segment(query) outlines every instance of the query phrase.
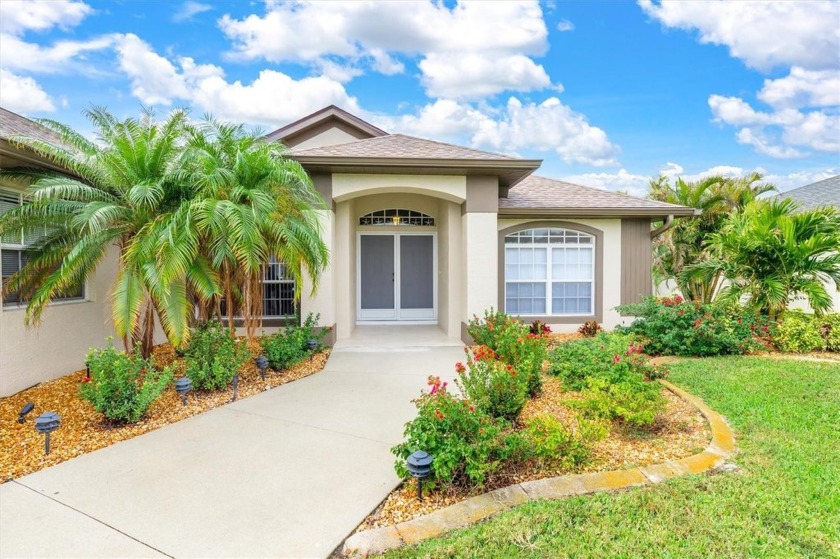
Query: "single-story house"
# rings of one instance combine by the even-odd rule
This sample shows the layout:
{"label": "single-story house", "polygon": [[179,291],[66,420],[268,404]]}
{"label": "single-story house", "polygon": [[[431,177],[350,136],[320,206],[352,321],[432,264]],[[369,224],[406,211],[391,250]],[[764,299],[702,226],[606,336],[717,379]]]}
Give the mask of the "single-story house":
{"label": "single-story house", "polygon": [[[358,324],[437,324],[449,338],[467,340],[466,326],[471,317],[493,307],[530,321],[539,320],[558,330],[574,331],[585,321],[596,320],[609,330],[625,320],[615,308],[652,293],[651,240],[677,217],[694,215],[696,210],[534,175],[542,161],[493,153],[385,131],[337,107],[329,106],[266,135],[266,140],[282,142],[310,174],[327,207],[316,210],[331,257],[314,296],[304,284],[302,301],[294,301],[294,285],[284,276],[282,263],[269,262],[263,284],[265,329],[280,326],[297,307],[303,316],[319,312],[322,326],[332,326],[330,343],[349,337]],[[38,330],[25,330],[21,303],[10,297],[0,312],[0,396],[79,368],[88,347],[100,345],[112,333],[108,297],[116,263],[110,259],[72,300],[55,302]],[[0,166],[49,164],[10,145],[6,140],[16,134],[47,134],[46,130],[16,114],[3,110],[0,114]],[[3,277],[16,270],[27,239],[2,239]],[[20,187],[0,185],[4,207],[22,202]],[[652,231],[652,221],[664,221],[665,226]]]}
{"label": "single-story house", "polygon": [[[802,209],[812,209],[822,206],[832,206],[840,210],[840,174],[832,177],[778,194],[778,198],[790,198]],[[832,280],[826,280],[826,286],[833,299],[833,312],[840,312],[840,293]],[[788,307],[792,309],[800,309],[808,312],[812,311],[806,297],[798,296]]]}
{"label": "single-story house", "polygon": [[[5,396],[46,380],[69,373],[83,367],[84,356],[89,348],[102,346],[106,338],[114,335],[109,302],[109,295],[117,269],[116,249],[106,259],[97,271],[80,290],[52,303],[44,313],[41,325],[37,328],[27,328],[24,324],[25,303],[14,293],[7,295],[0,306],[0,396]],[[21,149],[9,143],[9,137],[24,135],[48,142],[59,140],[52,132],[25,118],[10,111],[0,108],[0,168],[37,167],[58,171],[63,170],[30,151]],[[0,274],[4,284],[7,277],[18,271],[23,263],[25,247],[31,241],[18,235],[4,235],[0,241]],[[0,182],[0,213],[23,203],[22,185],[10,182]]]}

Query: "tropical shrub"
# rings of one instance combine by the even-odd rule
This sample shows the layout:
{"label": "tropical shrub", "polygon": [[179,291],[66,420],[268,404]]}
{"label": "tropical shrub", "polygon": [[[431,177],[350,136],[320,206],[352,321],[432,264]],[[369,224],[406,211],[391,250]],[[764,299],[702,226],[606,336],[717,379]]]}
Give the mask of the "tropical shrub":
{"label": "tropical shrub", "polygon": [[590,421],[583,419],[579,420],[577,429],[573,430],[567,427],[556,418],[546,414],[541,414],[527,420],[525,429],[520,433],[526,442],[525,447],[529,456],[535,458],[552,465],[559,465],[565,468],[572,468],[585,462],[590,456],[593,443],[604,438],[608,433],[608,427],[601,421]]}
{"label": "tropical shrub", "polygon": [[173,378],[170,368],[156,369],[151,358],[143,359],[138,346],[133,356],[121,351],[116,351],[109,339],[109,346],[103,349],[91,349],[88,354],[86,360],[90,368],[90,381],[83,381],[80,391],[82,398],[91,403],[96,411],[101,413],[110,420],[119,423],[134,423],[141,419],[149,407],[160,395]]}
{"label": "tropical shrub", "polygon": [[552,350],[549,355],[549,373],[562,378],[566,387],[572,390],[581,390],[587,386],[587,379],[591,377],[603,378],[609,382],[615,383],[634,376],[641,379],[652,380],[664,377],[667,373],[667,368],[649,363],[642,354],[644,347],[633,340],[631,335],[612,333],[602,333],[593,338],[569,341]]}
{"label": "tropical shrub", "polygon": [[593,337],[603,330],[600,325],[596,320],[585,321],[577,331],[585,337]]}
{"label": "tropical shrub", "polygon": [[773,318],[782,316],[795,296],[803,295],[818,314],[831,310],[832,299],[826,287],[828,278],[840,285],[840,211],[830,206],[807,209],[799,208],[791,198],[753,201],[742,209],[729,215],[720,230],[709,235],[706,243],[710,258],[685,267],[679,276],[688,280],[699,279],[704,281],[718,276],[726,280],[715,299],[725,302],[734,303],[742,302],[756,313],[766,314]]}
{"label": "tropical shrub", "polygon": [[194,328],[190,338],[189,344],[184,352],[185,374],[192,381],[194,389],[207,390],[216,390],[225,388],[242,366],[251,356],[244,339],[237,339],[218,321],[213,320],[201,323]]}
{"label": "tropical shrub", "polygon": [[429,377],[430,390],[414,401],[418,411],[417,417],[405,425],[404,442],[390,449],[396,457],[395,468],[398,475],[404,479],[410,478],[405,461],[410,454],[418,450],[423,450],[434,456],[429,481],[433,484],[455,484],[481,487],[485,482],[488,474],[496,470],[507,454],[503,431],[506,426],[503,421],[496,420],[468,400],[457,397],[447,390],[447,384],[438,377]]}
{"label": "tropical shrub", "polygon": [[[516,372],[526,378],[527,392],[532,396],[538,394],[542,388],[542,379],[541,374],[543,362],[546,357],[547,340],[545,334],[551,331],[540,322],[529,326],[504,313],[491,311],[485,313],[483,320],[475,316],[468,326],[468,332],[477,344],[485,346],[494,351],[500,359],[513,366]],[[535,333],[533,329],[538,329],[542,334]]]}
{"label": "tropical shrub", "polygon": [[320,313],[317,314],[309,313],[303,322],[300,328],[300,333],[296,334],[298,338],[304,340],[305,347],[308,349],[308,342],[313,339],[317,342],[315,351],[321,351],[324,347],[323,340],[331,331],[331,327],[325,327],[316,331],[320,318]]}
{"label": "tropical shrub", "polygon": [[455,368],[458,375],[455,381],[462,394],[478,408],[492,417],[512,420],[516,419],[527,401],[528,378],[522,375],[510,364],[500,360],[493,350],[485,346],[477,346],[472,353],[467,349],[467,364],[457,363]]}
{"label": "tropical shrub", "polygon": [[821,316],[817,316],[799,311],[788,311],[784,315],[782,320],[777,327],[774,341],[780,350],[786,352],[803,353],[826,350],[833,351],[840,351],[840,314],[833,314]]}
{"label": "tropical shrub", "polygon": [[657,415],[665,409],[666,401],[661,392],[661,387],[658,383],[646,381],[638,378],[629,377],[617,382],[610,382],[607,378],[594,376],[587,378],[586,387],[582,392],[584,399],[577,405],[586,416],[608,420],[617,419],[636,426],[645,427],[653,424]]}
{"label": "tropical shrub", "polygon": [[678,296],[661,298],[649,297],[639,304],[620,306],[618,311],[637,317],[629,326],[617,330],[638,335],[643,339],[646,350],[652,354],[695,356],[704,356],[747,353],[760,347],[754,334],[770,332],[768,320],[756,316],[750,311],[736,304],[711,303],[707,304],[684,300]]}

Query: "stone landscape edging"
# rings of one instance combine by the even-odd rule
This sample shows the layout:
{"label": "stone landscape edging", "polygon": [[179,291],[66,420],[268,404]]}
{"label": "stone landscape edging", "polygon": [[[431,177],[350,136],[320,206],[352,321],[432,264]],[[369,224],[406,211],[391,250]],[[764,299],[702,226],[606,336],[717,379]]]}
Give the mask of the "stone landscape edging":
{"label": "stone landscape edging", "polygon": [[671,478],[687,474],[699,474],[719,467],[736,449],[733,432],[723,417],[697,397],[663,380],[659,380],[667,389],[699,410],[710,426],[711,442],[703,452],[685,458],[621,470],[567,475],[519,483],[476,496],[411,520],[394,525],[358,532],[345,540],[342,551],[345,556],[360,555],[365,557],[438,536],[450,531],[464,527],[529,501],[557,499],[570,496],[625,489],[638,486],[660,483]]}

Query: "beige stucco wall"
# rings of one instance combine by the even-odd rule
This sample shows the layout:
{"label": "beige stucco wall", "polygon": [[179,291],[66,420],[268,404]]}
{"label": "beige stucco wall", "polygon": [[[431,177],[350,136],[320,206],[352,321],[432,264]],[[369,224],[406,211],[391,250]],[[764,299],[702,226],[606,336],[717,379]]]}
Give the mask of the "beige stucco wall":
{"label": "beige stucco wall", "polygon": [[496,213],[487,212],[485,213],[465,213],[462,217],[462,283],[461,320],[466,323],[474,315],[482,316],[484,311],[492,307],[498,308],[498,221]]}
{"label": "beige stucco wall", "polygon": [[25,308],[5,308],[0,311],[0,397],[12,394],[40,382],[47,381],[83,368],[85,355],[90,347],[104,347],[106,338],[114,335],[110,314],[109,296],[116,270],[116,250],[112,250],[87,284],[85,300],[51,304],[44,313],[39,327],[27,329],[24,324]]}
{"label": "beige stucco wall", "polygon": [[321,236],[331,254],[327,268],[318,275],[317,291],[312,294],[313,284],[310,275],[304,270],[301,295],[301,317],[306,318],[309,313],[320,314],[319,325],[326,326],[332,326],[336,319],[335,291],[334,286],[335,270],[333,254],[335,245],[335,235],[334,228],[335,214],[330,210],[316,210],[312,212],[316,215],[321,231]]}
{"label": "beige stucco wall", "polygon": [[[620,304],[621,284],[621,219],[577,219],[565,218],[561,221],[569,223],[579,223],[602,231],[604,235],[603,284],[603,313],[602,326],[606,329],[612,329],[621,324],[629,324],[628,317],[622,317],[614,308]],[[548,221],[541,218],[532,220],[526,219],[499,219],[497,231],[533,221]],[[554,332],[574,332],[580,324],[553,324],[548,322]]]}
{"label": "beige stucco wall", "polygon": [[463,202],[466,198],[466,176],[438,175],[409,175],[387,174],[345,174],[337,173],[332,175],[332,187],[333,199],[338,202],[362,196],[390,193],[399,194],[418,194],[441,198],[458,203]]}
{"label": "beige stucco wall", "polygon": [[[357,320],[357,247],[358,233],[366,231],[391,232],[403,232],[415,230],[404,227],[372,226],[358,226],[358,217],[373,211],[391,208],[404,208],[422,212],[436,218],[435,228],[422,229],[437,233],[437,321],[443,331],[455,338],[459,337],[461,316],[461,302],[459,282],[461,271],[461,226],[460,203],[454,202],[465,183],[463,176],[456,182],[450,177],[426,176],[405,176],[397,180],[390,176],[385,181],[379,180],[382,175],[363,175],[372,179],[367,183],[356,176],[347,175],[337,180],[338,175],[333,175],[333,193],[336,197],[336,183],[342,199],[336,201],[330,245],[331,251],[331,295],[323,294],[326,284],[322,284],[319,294],[311,301],[305,292],[301,304],[304,314],[309,309],[324,309],[331,303],[334,307],[337,340],[345,339],[351,335]],[[412,191],[399,193],[392,191],[394,182],[411,185]],[[322,318],[326,314],[321,310]]]}
{"label": "beige stucco wall", "polygon": [[299,150],[314,148],[330,145],[336,145],[350,142],[358,140],[358,138],[343,130],[338,127],[330,127],[320,132],[316,135],[297,142],[289,142],[289,146]]}

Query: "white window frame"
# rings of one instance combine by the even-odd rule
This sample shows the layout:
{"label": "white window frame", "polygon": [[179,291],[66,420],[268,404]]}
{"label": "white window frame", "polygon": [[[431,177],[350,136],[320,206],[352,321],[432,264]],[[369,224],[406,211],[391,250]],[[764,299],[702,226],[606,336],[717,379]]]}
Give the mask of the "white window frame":
{"label": "white window frame", "polygon": [[[545,313],[533,312],[527,314],[519,312],[513,313],[522,316],[588,317],[595,315],[596,275],[596,237],[589,233],[568,228],[534,227],[533,228],[516,231],[505,236],[503,240],[504,267],[504,276],[503,299],[505,309],[507,313],[507,287],[508,283],[531,284],[545,283]],[[555,248],[567,249],[572,248],[590,248],[592,256],[591,260],[590,279],[553,279],[553,252]],[[544,250],[546,254],[546,260],[545,279],[509,279],[507,275],[508,248],[517,249],[523,248]],[[576,313],[554,312],[553,306],[552,283],[587,283],[591,284],[590,293],[590,312]],[[549,241],[544,243],[507,243],[507,238],[539,230],[547,230]],[[550,237],[555,236],[561,236],[567,232],[573,233],[580,237],[590,239],[589,243],[550,242]]]}
{"label": "white window frame", "polygon": [[[292,289],[292,314],[286,314],[270,315],[262,314],[263,318],[287,318],[294,317],[296,314],[298,303],[294,296],[295,286],[295,279],[287,277],[285,270],[287,265],[274,258],[270,258],[265,267],[275,264],[279,265],[279,271],[282,271],[282,279],[265,279],[267,273],[263,273],[260,282],[262,288],[262,292],[261,296],[264,310],[266,301],[265,284],[280,285],[291,285]],[[282,298],[278,299],[282,307]]]}
{"label": "white window frame", "polygon": [[[0,257],[4,250],[21,253],[27,249],[29,245],[24,237],[24,233],[21,230],[20,238],[18,243],[7,242],[0,238]],[[81,287],[81,294],[77,296],[63,297],[55,297],[50,303],[50,305],[56,305],[77,302],[82,302],[87,300],[87,283],[85,282]],[[6,188],[0,188],[0,193],[13,196],[17,199],[18,206],[23,205],[25,198],[23,193],[19,191]],[[28,300],[20,300],[12,302],[7,302],[3,301],[1,305],[4,310],[9,310],[19,308],[25,308],[27,304]],[[0,288],[2,285],[2,258],[0,258]],[[20,255],[18,258],[20,264]]]}

